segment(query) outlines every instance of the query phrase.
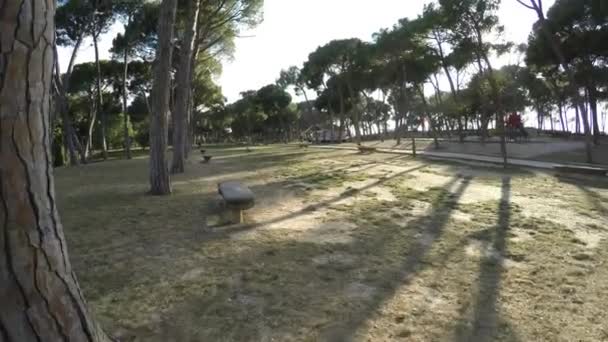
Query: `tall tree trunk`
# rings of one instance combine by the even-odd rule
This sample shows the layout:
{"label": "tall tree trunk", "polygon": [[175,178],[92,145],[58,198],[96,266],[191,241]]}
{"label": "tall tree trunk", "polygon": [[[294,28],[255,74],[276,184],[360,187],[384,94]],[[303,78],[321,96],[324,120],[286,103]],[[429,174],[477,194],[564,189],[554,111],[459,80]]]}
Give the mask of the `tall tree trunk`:
{"label": "tall tree trunk", "polygon": [[76,166],[80,164],[77,152],[75,143],[73,137],[74,131],[72,123],[67,109],[68,105],[67,99],[59,95],[57,101],[57,110],[61,113],[62,117],[63,142],[69,157],[69,165]]}
{"label": "tall tree trunk", "polygon": [[560,121],[563,133],[567,131],[564,117],[563,104],[562,100],[558,101],[558,105],[560,117]]}
{"label": "tall tree trunk", "polygon": [[[457,124],[458,138],[460,143],[464,143],[464,140],[465,136],[463,133],[463,118],[459,116],[456,120],[457,120]],[[464,126],[466,130],[466,120],[465,118],[465,122]]]}
{"label": "tall tree trunk", "polygon": [[593,141],[595,145],[600,145],[600,133],[598,116],[597,93],[597,89],[593,86],[588,89],[589,103],[591,115],[593,130]]}
{"label": "tall tree trunk", "polygon": [[50,150],[51,136],[50,120],[51,84],[54,55],[53,49],[55,30],[54,24],[55,0],[22,0],[3,3],[0,19],[3,34],[0,43],[0,147],[0,288],[1,299],[0,320],[0,342],[55,341],[110,341],[90,316],[69,260],[67,248],[56,204]]}
{"label": "tall tree trunk", "polygon": [[69,164],[72,166],[79,166],[79,161],[76,146],[72,137],[74,129],[71,119],[69,116],[69,102],[67,98],[67,86],[68,88],[71,74],[79,48],[82,42],[82,37],[79,37],[75,43],[67,70],[63,78],[61,75],[58,58],[57,46],[55,45],[53,49],[55,62],[54,65],[54,80],[56,87],[57,98],[56,111],[59,112],[62,118],[63,142],[69,157]]}
{"label": "tall tree trunk", "polygon": [[107,127],[106,116],[103,107],[103,101],[101,85],[101,78],[102,78],[98,46],[98,33],[96,32],[93,36],[94,47],[95,55],[95,61],[97,70],[96,91],[96,106],[101,123],[101,130],[102,150],[102,154],[105,161],[108,157],[108,152],[106,136],[106,131]]}
{"label": "tall tree trunk", "polygon": [[[361,144],[361,136],[360,117],[360,113],[357,105],[353,105],[353,110],[352,108],[353,114],[353,124],[355,129],[356,141],[357,144]],[[348,92],[351,99],[354,99],[357,95],[354,91],[351,83],[350,82],[346,82]],[[342,94],[340,94],[341,98],[341,107],[345,106],[344,105],[344,98],[343,100]],[[343,110],[344,112],[344,108],[340,108]]]}
{"label": "tall tree trunk", "polygon": [[328,92],[328,111],[330,124],[331,138],[332,140],[335,139],[334,115],[333,108],[331,104],[332,92],[330,87],[329,89],[325,83],[323,83],[324,87]]}
{"label": "tall tree trunk", "polygon": [[92,143],[93,131],[96,120],[96,115],[97,111],[94,107],[97,105],[93,105],[93,107],[90,111],[89,116],[90,119],[87,134],[84,152],[84,156],[85,160],[90,157],[90,152],[92,148]]}
{"label": "tall tree trunk", "polygon": [[174,120],[173,135],[173,156],[172,160],[171,173],[175,174],[184,172],[184,165],[186,149],[187,136],[189,132],[188,123],[188,118],[189,96],[191,84],[192,57],[195,46],[195,33],[198,20],[199,10],[199,0],[194,1],[190,0],[188,3],[188,16],[184,34],[181,43],[181,47],[179,57],[179,65],[176,78],[177,78],[176,99],[174,111],[172,112]]}
{"label": "tall tree trunk", "polygon": [[129,117],[127,103],[127,90],[128,68],[128,41],[125,47],[123,58],[124,67],[123,74],[122,94],[123,100],[123,115],[124,137],[124,141],[125,155],[126,159],[131,159],[131,139],[129,133],[129,126],[128,128],[129,121]]}
{"label": "tall tree trunk", "polygon": [[[343,91],[340,85],[338,85],[338,91],[340,110],[340,123],[338,137],[340,144],[343,140],[345,121],[345,104]],[[331,97],[330,99],[330,106],[331,104]]]}
{"label": "tall tree trunk", "polygon": [[415,86],[421,98],[425,112],[426,112],[429,119],[429,129],[431,134],[433,138],[435,149],[439,149],[439,144],[435,124],[428,109],[428,104],[422,88],[420,85],[416,84]]}
{"label": "tall tree trunk", "polygon": [[580,116],[579,107],[577,106],[575,106],[575,130],[576,134],[580,134]]}
{"label": "tall tree trunk", "polygon": [[[186,142],[184,150],[184,159],[188,160],[192,147],[195,142],[194,130],[195,122],[193,121],[194,113],[194,99],[192,95],[192,87],[191,89],[192,82],[190,85],[188,92],[188,100],[187,119],[186,128],[187,126]],[[191,66],[194,67],[194,65]]]}
{"label": "tall tree trunk", "polygon": [[504,116],[502,109],[501,99],[498,85],[494,76],[494,70],[491,63],[483,42],[483,36],[478,21],[472,20],[477,43],[477,60],[480,74],[485,72],[481,62],[482,59],[486,65],[489,78],[490,87],[492,92],[492,96],[496,105],[496,129],[499,131],[501,155],[503,159],[503,165],[506,169],[508,161],[506,143],[506,134]]}
{"label": "tall tree trunk", "polygon": [[[500,145],[501,153],[503,160],[503,165],[506,169],[508,162],[507,150],[506,143],[506,132],[505,128],[504,115],[502,111],[500,97],[499,93],[498,86],[494,77],[494,72],[491,64],[489,58],[486,53],[483,53],[483,58],[487,66],[490,79],[490,83],[492,90],[493,96],[497,105],[497,111],[496,115],[497,119],[497,125],[496,129],[499,131],[500,141]],[[479,35],[479,39],[481,39],[481,35]]]}
{"label": "tall tree trunk", "polygon": [[395,121],[395,125],[394,136],[397,145],[400,145],[401,141],[401,136],[400,132],[401,128],[401,118],[397,116],[399,114],[396,114]]}
{"label": "tall tree trunk", "polygon": [[168,130],[167,123],[167,116],[169,109],[170,86],[172,54],[173,48],[172,44],[176,11],[177,0],[163,0],[162,2],[158,28],[158,45],[156,55],[156,59],[152,92],[152,99],[153,103],[150,124],[150,193],[154,195],[166,195],[171,193],[171,188],[168,165],[166,155]]}
{"label": "tall tree trunk", "polygon": [[[194,133],[195,123],[193,120],[195,107],[194,104],[194,97],[192,96],[196,62],[199,54],[201,51],[199,36],[199,31],[196,26],[193,39],[195,43],[191,55],[190,67],[191,69],[189,82],[187,90],[188,94],[188,99],[187,122],[188,132],[186,140],[185,151],[184,156],[186,160],[188,159],[191,151],[192,146],[195,142],[195,138]],[[200,7],[202,3],[201,0],[196,5],[199,11],[198,16],[198,21],[200,22],[201,15],[200,14]]]}

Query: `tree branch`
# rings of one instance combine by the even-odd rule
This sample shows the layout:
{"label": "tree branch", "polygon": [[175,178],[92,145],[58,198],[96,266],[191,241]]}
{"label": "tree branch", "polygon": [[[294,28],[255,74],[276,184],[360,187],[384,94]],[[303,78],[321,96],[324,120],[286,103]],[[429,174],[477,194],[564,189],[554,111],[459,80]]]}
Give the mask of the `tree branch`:
{"label": "tree branch", "polygon": [[523,0],[515,0],[523,6],[529,9],[534,10],[536,9],[531,5],[524,3]]}

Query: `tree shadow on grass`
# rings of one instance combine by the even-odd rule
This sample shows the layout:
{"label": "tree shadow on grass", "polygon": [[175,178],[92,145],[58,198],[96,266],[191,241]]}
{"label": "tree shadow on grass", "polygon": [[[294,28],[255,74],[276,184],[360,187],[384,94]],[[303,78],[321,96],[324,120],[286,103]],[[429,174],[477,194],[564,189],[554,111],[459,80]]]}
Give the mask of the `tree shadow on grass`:
{"label": "tree shadow on grass", "polygon": [[[387,268],[376,277],[376,282],[371,283],[382,289],[362,310],[354,315],[347,321],[330,327],[323,333],[326,341],[350,341],[354,339],[358,331],[364,324],[383,304],[394,296],[396,291],[402,286],[410,284],[413,278],[431,264],[424,260],[432,248],[441,237],[448,221],[459,200],[471,182],[472,177],[466,177],[459,182],[459,178],[453,178],[443,186],[443,190],[431,201],[431,207],[425,215],[408,223],[403,230],[417,230],[424,227],[417,235],[406,250],[401,251],[403,259]],[[366,239],[356,240],[357,249],[372,251],[382,250],[390,246],[392,240],[399,232],[395,230],[394,234],[388,233],[377,236],[370,236]],[[445,190],[455,187],[453,191]]]}
{"label": "tree shadow on grass", "polygon": [[[278,223],[289,220],[308,213],[326,208],[336,203],[354,196],[364,191],[384,184],[391,180],[412,172],[425,168],[426,164],[421,166],[414,167],[387,177],[382,178],[375,182],[357,189],[347,190],[339,195],[308,206],[297,211],[268,220],[246,224],[235,225],[212,231],[207,234],[207,238],[211,239],[224,238],[235,233],[250,230],[264,226]],[[251,188],[254,193],[260,193],[260,190],[272,186],[272,185],[265,184],[258,187],[253,187]],[[288,184],[288,182],[284,182],[280,184]]]}
{"label": "tree shadow on grass", "polygon": [[[491,248],[489,252],[482,252],[478,280],[478,284],[472,315],[472,319],[463,316],[456,326],[454,341],[477,341],[482,342],[495,340],[501,334],[510,341],[518,341],[516,333],[508,329],[508,323],[501,320],[498,306],[502,277],[505,270],[504,257],[507,251],[507,240],[511,218],[511,207],[510,203],[511,191],[510,177],[504,177],[502,181],[502,193],[498,209],[498,220],[493,231],[484,231],[482,235],[491,241]],[[467,315],[466,308],[463,313]]]}
{"label": "tree shadow on grass", "polygon": [[[431,265],[424,259],[441,236],[456,204],[470,182],[470,178],[455,178],[443,187],[448,188],[457,187],[454,191],[440,191],[431,201],[431,208],[423,217],[407,222],[405,226],[391,225],[380,227],[369,224],[360,224],[360,231],[349,244],[320,244],[289,240],[281,241],[264,239],[246,242],[223,239],[230,235],[230,230],[207,235],[197,230],[202,214],[199,210],[212,194],[182,195],[174,197],[156,213],[152,210],[138,213],[147,217],[153,214],[154,218],[145,225],[139,224],[135,227],[108,228],[108,232],[97,232],[101,236],[111,233],[118,240],[109,239],[104,251],[87,257],[99,260],[104,252],[108,263],[88,270],[86,263],[79,263],[77,270],[85,286],[85,291],[108,323],[115,316],[146,341],[177,341],[200,340],[259,341],[271,335],[282,341],[311,339],[331,341],[349,340],[382,305],[393,297],[400,286],[409,284],[420,272]],[[389,176],[355,191],[346,192],[307,208],[268,221],[255,223],[246,229],[288,220],[325,207],[424,167],[423,165]],[[355,254],[358,262],[347,265],[317,265],[310,261],[320,256],[337,253]],[[375,291],[369,300],[358,297],[356,291],[365,292],[368,287]],[[171,217],[189,217],[178,226],[171,226]],[[399,245],[394,238],[412,233],[411,239],[405,239]],[[354,221],[362,219],[358,213],[350,213],[345,218]],[[394,261],[384,264],[377,263],[395,254],[399,255]],[[258,186],[259,190],[285,184],[280,182]],[[129,240],[118,243],[121,234],[130,236]],[[87,246],[82,246],[77,253],[87,253]],[[158,204],[166,200],[145,198]],[[91,237],[92,244],[106,244]],[[424,234],[424,238],[416,237],[417,233]],[[372,212],[383,208],[368,208]],[[145,323],[149,316],[157,317]]]}
{"label": "tree shadow on grass", "polygon": [[578,186],[581,191],[587,196],[588,202],[592,204],[595,210],[594,211],[598,213],[601,217],[608,218],[608,206],[607,208],[608,199],[607,199],[598,193],[585,186]]}
{"label": "tree shadow on grass", "polygon": [[[178,297],[170,307],[159,314],[159,321],[129,329],[136,340],[157,341],[220,340],[231,341],[258,341],[269,340],[292,341],[306,340],[331,341],[348,341],[353,339],[364,324],[384,303],[392,298],[400,287],[408,284],[431,263],[425,261],[427,255],[440,238],[459,199],[470,183],[470,178],[461,179],[455,178],[444,185],[447,190],[438,191],[429,198],[431,207],[425,215],[408,221],[405,225],[389,224],[378,225],[361,223],[351,242],[346,244],[318,243],[287,239],[259,238],[248,240],[207,241],[202,247],[192,249],[192,254],[202,253],[206,255],[198,266],[189,259],[168,270],[166,281],[176,284],[171,288],[153,290],[155,298],[161,291],[169,291],[165,296]],[[331,259],[341,255],[351,256],[354,262],[319,264],[317,260]],[[376,213],[382,211],[382,202],[378,207],[365,207],[365,212]],[[361,221],[361,212],[354,212],[346,217],[354,221]],[[128,293],[133,291],[130,286],[122,289]],[[183,267],[193,269],[184,272]]]}
{"label": "tree shadow on grass", "polygon": [[[74,214],[78,208],[78,215],[67,215],[64,220],[70,249],[79,258],[75,258],[75,267],[80,274],[80,270],[97,270],[93,272],[84,272],[82,278],[85,284],[94,284],[86,288],[87,296],[92,299],[100,298],[110,292],[119,292],[123,289],[157,282],[163,275],[158,273],[153,264],[146,264],[144,260],[156,260],[160,268],[166,263],[186,257],[194,247],[215,240],[224,240],[234,233],[253,229],[267,225],[282,222],[321,209],[339,201],[356,195],[358,192],[346,192],[336,197],[292,213],[268,221],[222,228],[210,232],[204,230],[206,217],[217,213],[217,208],[209,204],[215,202],[217,196],[215,191],[191,194],[177,193],[169,197],[149,197],[129,189],[116,191],[101,187],[98,193],[94,191],[62,198],[61,206]],[[267,196],[289,184],[289,180],[255,186],[251,189],[260,196]],[[364,187],[359,192],[382,184],[393,178],[425,167],[421,165]],[[170,267],[176,272],[182,271],[190,267],[186,264]],[[83,210],[83,203],[88,203],[89,210]],[[108,277],[106,270],[112,269],[112,276]],[[121,189],[122,184],[118,183],[113,185]],[[144,265],[135,270],[136,265]]]}
{"label": "tree shadow on grass", "polygon": [[562,173],[558,173],[556,176],[559,181],[565,183],[574,185],[580,187],[603,189],[605,190],[608,189],[608,177],[595,176],[591,175],[582,175]]}

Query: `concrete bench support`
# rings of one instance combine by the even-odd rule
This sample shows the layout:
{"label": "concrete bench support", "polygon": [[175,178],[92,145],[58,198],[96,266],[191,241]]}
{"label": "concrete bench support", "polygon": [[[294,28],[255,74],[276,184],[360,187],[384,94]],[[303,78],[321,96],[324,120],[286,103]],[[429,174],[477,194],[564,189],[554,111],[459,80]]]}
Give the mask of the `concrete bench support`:
{"label": "concrete bench support", "polygon": [[252,208],[255,204],[255,197],[252,191],[247,187],[241,183],[236,181],[231,181],[218,184],[218,192],[223,200],[223,211],[221,214],[222,221],[231,224],[243,223],[243,211]]}

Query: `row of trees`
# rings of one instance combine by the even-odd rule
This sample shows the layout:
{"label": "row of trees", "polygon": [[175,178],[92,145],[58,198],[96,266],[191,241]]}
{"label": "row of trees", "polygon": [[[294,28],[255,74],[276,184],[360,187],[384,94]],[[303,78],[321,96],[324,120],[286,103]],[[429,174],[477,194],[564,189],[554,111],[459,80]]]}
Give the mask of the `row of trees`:
{"label": "row of trees", "polygon": [[[220,59],[231,55],[234,45],[234,38],[243,27],[250,27],[259,23],[262,0],[202,0],[165,2],[136,0],[113,1],[81,0],[65,0],[58,2],[55,53],[57,57],[57,46],[71,47],[71,56],[65,72],[61,74],[57,58],[54,70],[56,137],[55,159],[59,165],[66,161],[73,166],[87,161],[93,148],[101,150],[103,158],[108,158],[108,148],[124,148],[126,158],[131,158],[131,147],[133,140],[141,146],[151,145],[151,178],[152,192],[162,194],[170,192],[169,180],[164,153],[167,147],[169,125],[174,152],[170,172],[177,173],[184,172],[184,161],[188,156],[193,139],[193,115],[224,101],[220,89],[213,80],[221,71]],[[124,31],[114,38],[112,50],[113,61],[100,61],[98,43],[101,36],[117,21],[124,23]],[[91,39],[95,50],[95,62],[78,65],[74,63],[83,43]]]}
{"label": "row of trees", "polygon": [[[484,140],[493,128],[500,139],[502,155],[507,162],[505,117],[511,113],[532,109],[537,113],[539,129],[543,129],[547,120],[552,130],[570,131],[570,122],[574,121],[575,133],[584,133],[587,146],[587,161],[592,162],[591,147],[600,142],[600,104],[606,100],[608,85],[607,51],[605,42],[608,34],[608,6],[597,0],[557,0],[546,16],[540,0],[521,0],[522,12],[526,8],[536,11],[539,17],[530,34],[528,43],[517,46],[501,39],[504,30],[496,16],[501,0],[440,0],[425,6],[422,14],[413,20],[403,19],[389,29],[383,29],[373,35],[373,41],[369,42],[354,38],[331,41],[312,52],[302,67],[292,66],[282,72],[275,85],[305,97],[298,113],[286,117],[293,127],[301,127],[301,121],[310,122],[311,109],[315,108],[340,142],[353,127],[356,141],[360,143],[363,133],[388,135],[388,126],[394,127],[394,136],[399,141],[408,133],[422,128],[438,141],[439,135],[457,133],[462,140],[467,130],[476,129]],[[225,109],[230,120],[219,120],[227,127],[258,110],[254,102],[246,100],[251,93],[245,91],[243,99]],[[495,68],[492,58],[506,53],[523,55],[526,63]],[[255,108],[242,110],[244,103],[252,103]],[[307,97],[312,90],[317,96],[312,100]],[[570,108],[574,108],[574,115],[567,116]]]}

